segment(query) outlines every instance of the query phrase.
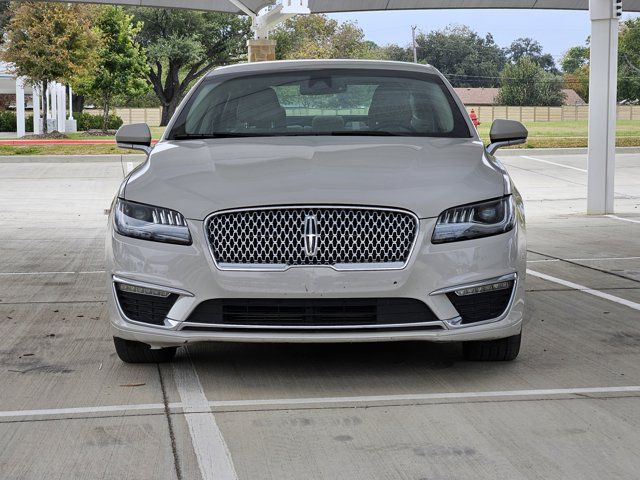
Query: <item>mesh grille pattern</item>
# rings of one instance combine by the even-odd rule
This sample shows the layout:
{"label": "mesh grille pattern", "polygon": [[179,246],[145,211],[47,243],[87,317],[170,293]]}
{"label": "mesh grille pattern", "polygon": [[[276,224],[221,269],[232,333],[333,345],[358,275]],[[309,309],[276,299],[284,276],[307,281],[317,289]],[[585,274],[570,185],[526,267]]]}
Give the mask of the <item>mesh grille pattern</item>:
{"label": "mesh grille pattern", "polygon": [[446,294],[462,318],[462,324],[467,324],[496,318],[500,316],[506,309],[511,298],[513,287],[513,282],[511,282],[511,286],[506,289],[483,293],[461,296],[456,295],[454,291]]}
{"label": "mesh grille pattern", "polygon": [[[300,207],[238,211],[218,214],[209,218],[206,227],[214,258],[218,264],[253,265],[284,265],[288,266],[309,265],[363,264],[407,262],[418,228],[416,218],[410,214],[393,210],[332,207]],[[316,255],[306,255],[305,250],[305,219],[309,216],[314,216],[317,222],[318,246]]]}

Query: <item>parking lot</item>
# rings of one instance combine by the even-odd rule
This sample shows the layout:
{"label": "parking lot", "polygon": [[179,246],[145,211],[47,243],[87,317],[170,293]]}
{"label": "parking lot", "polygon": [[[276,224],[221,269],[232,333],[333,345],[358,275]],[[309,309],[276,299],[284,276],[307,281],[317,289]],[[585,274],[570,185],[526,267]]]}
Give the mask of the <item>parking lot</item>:
{"label": "parking lot", "polygon": [[116,161],[70,162],[0,161],[0,476],[1,480],[61,479],[422,479],[638,479],[640,462],[640,152],[617,155],[615,216],[586,216],[586,154],[521,154],[502,157],[525,199],[528,218],[529,264],[526,324],[520,356],[512,363],[474,363],[463,361],[459,345],[417,343],[317,345],[209,344],[180,349],[175,363],[163,365],[127,365],[116,359],[106,314],[106,280],[103,263],[105,212],[122,178],[122,164]]}

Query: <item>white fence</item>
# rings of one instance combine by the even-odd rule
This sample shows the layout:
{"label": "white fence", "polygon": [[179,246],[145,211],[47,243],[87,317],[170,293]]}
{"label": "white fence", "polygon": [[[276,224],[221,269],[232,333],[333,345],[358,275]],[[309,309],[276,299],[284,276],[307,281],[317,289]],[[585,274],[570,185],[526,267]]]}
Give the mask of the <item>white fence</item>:
{"label": "white fence", "polygon": [[[511,106],[478,106],[466,105],[467,111],[474,110],[480,121],[489,123],[497,118],[515,120],[523,122],[548,122],[552,121],[557,122],[563,121],[588,120],[588,105],[576,106],[548,107],[541,106],[533,107]],[[640,120],[640,105],[619,105],[617,111],[617,120]]]}
{"label": "white fence", "polygon": [[[146,123],[150,126],[159,126],[161,118],[161,108],[116,108],[111,110],[112,113],[122,118],[124,124],[139,123]],[[96,115],[102,115],[102,111],[95,109],[85,109],[83,113],[88,113]]]}
{"label": "white fence", "polygon": [[[480,121],[489,123],[497,118],[517,120],[523,122],[538,122],[588,120],[588,106],[536,107],[508,106],[477,106],[467,105],[467,111],[474,109]],[[152,126],[160,126],[161,108],[117,108],[112,111],[124,120],[124,124],[137,123],[146,123]],[[320,115],[324,114],[341,115],[366,115],[366,109],[340,110],[332,110],[288,108],[287,112],[291,115]],[[640,120],[640,105],[619,105],[617,116],[618,120]],[[101,115],[101,110],[85,110],[86,113]]]}

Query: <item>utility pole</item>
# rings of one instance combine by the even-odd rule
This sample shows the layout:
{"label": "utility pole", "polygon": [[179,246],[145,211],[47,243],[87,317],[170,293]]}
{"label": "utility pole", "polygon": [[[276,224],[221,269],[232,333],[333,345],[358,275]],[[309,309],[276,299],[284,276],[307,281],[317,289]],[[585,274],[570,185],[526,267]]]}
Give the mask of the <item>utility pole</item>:
{"label": "utility pole", "polygon": [[413,57],[413,61],[414,63],[418,63],[417,56],[417,51],[415,34],[417,26],[413,25],[412,27],[411,25],[412,35],[412,41]]}

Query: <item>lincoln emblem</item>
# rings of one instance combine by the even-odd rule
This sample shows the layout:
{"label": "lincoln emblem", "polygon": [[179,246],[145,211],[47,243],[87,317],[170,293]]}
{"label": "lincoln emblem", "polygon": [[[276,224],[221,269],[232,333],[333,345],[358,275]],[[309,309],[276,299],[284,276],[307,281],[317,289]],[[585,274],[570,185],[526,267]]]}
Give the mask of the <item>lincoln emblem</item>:
{"label": "lincoln emblem", "polygon": [[319,243],[318,222],[315,215],[306,215],[304,221],[303,235],[304,243],[304,252],[307,257],[312,257],[317,254]]}

